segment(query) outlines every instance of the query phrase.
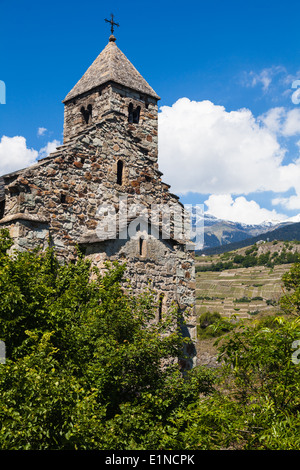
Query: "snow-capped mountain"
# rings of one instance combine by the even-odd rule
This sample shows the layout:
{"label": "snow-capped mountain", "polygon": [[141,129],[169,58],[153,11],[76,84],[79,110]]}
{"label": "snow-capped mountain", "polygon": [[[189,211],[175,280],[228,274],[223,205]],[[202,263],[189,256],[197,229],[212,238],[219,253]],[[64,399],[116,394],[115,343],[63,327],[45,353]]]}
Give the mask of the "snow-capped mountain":
{"label": "snow-capped mountain", "polygon": [[272,220],[268,220],[256,225],[252,224],[247,224],[219,219],[210,214],[206,213],[204,215],[204,248],[210,248],[240,241],[263,234],[276,229],[282,227],[295,223],[300,222],[300,214],[299,214],[284,221]]}
{"label": "snow-capped mountain", "polygon": [[287,218],[287,222],[292,223],[299,223],[300,221],[300,214],[297,215],[292,217],[291,216],[288,220]]}

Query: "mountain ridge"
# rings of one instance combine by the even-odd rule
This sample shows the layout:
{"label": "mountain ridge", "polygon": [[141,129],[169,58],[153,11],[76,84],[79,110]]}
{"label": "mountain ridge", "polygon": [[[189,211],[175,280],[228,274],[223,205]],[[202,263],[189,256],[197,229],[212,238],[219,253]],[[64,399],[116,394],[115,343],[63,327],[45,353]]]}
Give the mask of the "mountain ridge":
{"label": "mountain ridge", "polygon": [[[220,253],[234,249],[232,245],[238,244],[238,247],[247,246],[255,243],[260,240],[275,239],[291,240],[292,239],[299,239],[300,235],[300,214],[284,221],[267,221],[261,224],[253,225],[219,219],[207,213],[204,216],[204,246],[196,250],[197,253],[211,254],[216,253]],[[275,230],[281,230],[274,235]],[[289,229],[292,225],[297,227]],[[271,238],[267,235],[272,233]],[[299,225],[299,232],[297,228]]]}

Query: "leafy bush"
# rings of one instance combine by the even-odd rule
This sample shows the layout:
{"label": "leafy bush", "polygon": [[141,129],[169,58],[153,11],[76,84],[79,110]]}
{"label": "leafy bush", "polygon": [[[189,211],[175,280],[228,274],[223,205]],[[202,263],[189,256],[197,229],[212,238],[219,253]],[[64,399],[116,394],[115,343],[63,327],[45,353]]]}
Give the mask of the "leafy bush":
{"label": "leafy bush", "polygon": [[123,288],[125,265],[107,265],[107,272],[102,276],[97,269],[91,270],[90,263],[79,255],[75,263],[60,265],[53,250],[18,253],[8,257],[7,250],[11,245],[7,231],[0,234],[0,340],[5,341],[7,354],[5,365],[0,365],[0,448],[5,450],[24,449],[32,450],[59,449],[134,449],[161,446],[163,430],[173,413],[185,408],[202,393],[207,394],[212,390],[212,374],[209,370],[196,369],[182,377],[177,359],[183,356],[183,349],[187,342],[181,332],[182,319],[176,310],[168,312],[160,322],[155,321],[155,303],[151,291],[141,296],[125,294]]}
{"label": "leafy bush", "polygon": [[202,339],[214,337],[217,337],[229,331],[233,326],[229,321],[225,319],[217,312],[205,312],[200,315],[199,319],[198,330],[198,337]]}
{"label": "leafy bush", "polygon": [[284,274],[282,279],[286,293],[282,297],[280,301],[280,306],[287,314],[291,314],[299,316],[300,314],[300,263],[296,263],[291,267],[290,271]]}
{"label": "leafy bush", "polygon": [[245,296],[241,298],[236,298],[234,301],[234,302],[239,303],[247,303],[251,302],[251,299]]}
{"label": "leafy bush", "polygon": [[279,316],[258,321],[254,326],[240,325],[220,347],[220,358],[229,366],[227,372],[234,377],[234,393],[239,402],[248,405],[252,402],[265,408],[267,403],[273,408],[272,413],[290,412],[297,414],[300,403],[300,368],[298,364],[293,363],[293,342],[300,338],[300,323],[299,318],[292,321]]}
{"label": "leafy bush", "polygon": [[278,302],[275,300],[271,299],[267,299],[266,302],[267,305],[271,305],[273,306],[277,305]]}
{"label": "leafy bush", "polygon": [[176,310],[170,312],[158,323],[154,322],[155,305],[151,291],[140,297],[125,294],[123,290],[124,265],[108,265],[104,276],[95,270],[91,281],[91,265],[80,256],[74,264],[60,266],[53,251],[8,254],[11,243],[7,232],[0,232],[0,337],[7,345],[6,364],[0,365],[0,449],[5,450],[65,450],[69,449],[98,450],[218,450],[229,449],[294,450],[300,448],[300,355],[293,345],[300,339],[300,320],[299,313],[300,265],[295,265],[284,277],[286,292],[281,304],[294,316],[271,317],[233,324],[216,313],[203,315],[201,321],[203,332],[211,332],[219,345],[218,353],[219,367],[214,370],[207,367],[196,367],[184,376],[180,372],[177,359],[185,343],[179,327],[183,320]]}

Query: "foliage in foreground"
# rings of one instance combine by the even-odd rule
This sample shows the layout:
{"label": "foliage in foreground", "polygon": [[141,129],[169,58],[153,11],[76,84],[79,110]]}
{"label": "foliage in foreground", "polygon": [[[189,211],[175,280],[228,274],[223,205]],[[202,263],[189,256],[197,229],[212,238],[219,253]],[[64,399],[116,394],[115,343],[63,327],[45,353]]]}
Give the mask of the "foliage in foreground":
{"label": "foliage in foreground", "polygon": [[[158,323],[154,321],[154,302],[150,292],[138,298],[123,292],[124,266],[116,265],[108,268],[104,276],[95,271],[91,282],[91,265],[79,256],[76,263],[60,266],[54,253],[50,250],[43,254],[27,252],[10,256],[6,253],[11,244],[7,231],[0,234],[0,339],[6,342],[7,350],[6,365],[0,365],[0,449],[113,449],[117,450],[158,449],[300,449],[300,366],[293,343],[300,338],[299,316],[280,318],[250,325],[240,323],[223,338],[219,347],[220,367],[213,371],[199,366],[183,378],[174,359],[181,354],[184,342],[179,328],[170,329],[170,325],[179,324],[181,319],[175,311]],[[286,288],[290,287],[288,304],[297,303],[298,265],[286,280]],[[169,361],[169,367],[160,367],[163,361]]]}
{"label": "foliage in foreground", "polygon": [[197,330],[198,338],[203,339],[217,337],[233,329],[234,325],[228,320],[222,317],[219,312],[210,312],[208,311],[201,314],[199,318],[199,322]]}
{"label": "foliage in foreground", "polygon": [[[90,263],[79,256],[75,264],[60,265],[53,251],[16,253],[12,256],[6,254],[11,245],[7,232],[2,232],[0,243],[0,339],[6,342],[6,365],[0,366],[0,449],[88,449],[127,448],[159,444],[161,431],[168,416],[197,399],[199,392],[206,393],[212,389],[212,383],[209,371],[195,371],[184,380],[174,359],[181,355],[185,341],[178,326],[182,320],[175,310],[159,322],[155,322],[155,310],[153,297],[150,291],[141,297],[125,294],[122,288],[125,266],[120,265],[108,266],[105,276],[94,270],[92,281]],[[162,363],[169,364],[162,368]]]}

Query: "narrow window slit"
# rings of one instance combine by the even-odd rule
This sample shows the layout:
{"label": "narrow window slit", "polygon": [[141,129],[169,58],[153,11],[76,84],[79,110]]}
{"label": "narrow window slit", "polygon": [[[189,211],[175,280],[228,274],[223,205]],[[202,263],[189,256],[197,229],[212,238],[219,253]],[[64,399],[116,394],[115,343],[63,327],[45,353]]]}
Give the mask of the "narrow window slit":
{"label": "narrow window slit", "polygon": [[164,294],[161,293],[159,297],[158,314],[158,320],[161,321],[162,319],[162,312],[163,304]]}
{"label": "narrow window slit", "polygon": [[0,200],[0,219],[2,219],[4,215],[5,209],[5,200],[4,198],[1,202]]}
{"label": "narrow window slit", "polygon": [[120,159],[117,163],[117,183],[118,185],[122,185],[123,183],[123,161],[121,160]]}
{"label": "narrow window slit", "polygon": [[142,107],[138,106],[134,109],[133,105],[131,102],[128,107],[128,122],[138,124],[139,122],[140,116],[140,112],[141,108]]}
{"label": "narrow window slit", "polygon": [[144,240],[141,236],[139,239],[139,252],[140,256],[143,256],[144,246]]}

